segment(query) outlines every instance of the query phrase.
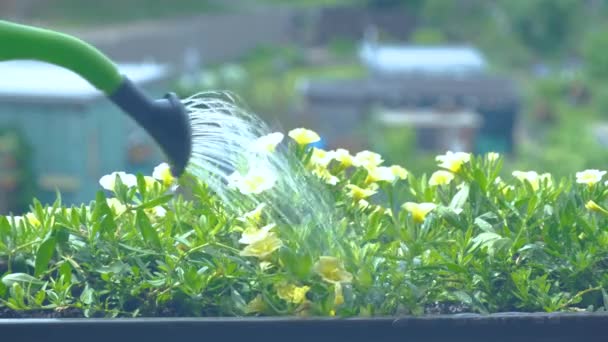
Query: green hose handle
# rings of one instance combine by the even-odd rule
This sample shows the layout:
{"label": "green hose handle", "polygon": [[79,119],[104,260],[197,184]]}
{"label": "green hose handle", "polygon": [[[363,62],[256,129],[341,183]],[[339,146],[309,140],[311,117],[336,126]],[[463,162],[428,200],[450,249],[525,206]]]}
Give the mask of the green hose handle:
{"label": "green hose handle", "polygon": [[45,29],[36,28],[0,20],[0,61],[21,60],[33,60],[50,63],[68,69],[77,74],[108,96],[114,93],[123,82],[123,78],[112,61],[97,49],[75,37]]}

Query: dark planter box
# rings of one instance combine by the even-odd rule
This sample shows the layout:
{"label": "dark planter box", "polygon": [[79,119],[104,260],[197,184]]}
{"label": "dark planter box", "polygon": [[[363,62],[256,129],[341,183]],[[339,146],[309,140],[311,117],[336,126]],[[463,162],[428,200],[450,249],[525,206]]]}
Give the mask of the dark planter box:
{"label": "dark planter box", "polygon": [[568,313],[546,314],[503,313],[490,315],[459,314],[455,315],[393,318],[354,318],[350,319],[328,318],[147,318],[121,319],[0,319],[0,336],[2,341],[30,341],[59,342],[80,340],[87,342],[99,341],[112,342],[124,341],[161,342],[193,341],[248,342],[256,341],[267,342],[294,342],[298,341],[315,342],[361,341],[370,342],[390,341],[477,342],[512,341],[522,342],[529,341],[608,341],[608,313]]}

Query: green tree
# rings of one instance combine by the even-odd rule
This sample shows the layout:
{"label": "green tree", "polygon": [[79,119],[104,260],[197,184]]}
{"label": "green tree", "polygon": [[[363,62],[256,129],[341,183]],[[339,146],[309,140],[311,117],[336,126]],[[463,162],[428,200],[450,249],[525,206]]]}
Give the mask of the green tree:
{"label": "green tree", "polygon": [[498,6],[506,11],[512,31],[524,45],[532,51],[541,56],[555,56],[564,51],[568,44],[570,39],[575,36],[577,23],[581,16],[583,9],[582,4],[577,0],[501,0]]}
{"label": "green tree", "polygon": [[583,43],[582,54],[586,70],[590,77],[594,79],[606,79],[608,76],[608,60],[606,57],[606,51],[608,51],[608,28],[605,27],[601,29],[589,32],[585,37]]}

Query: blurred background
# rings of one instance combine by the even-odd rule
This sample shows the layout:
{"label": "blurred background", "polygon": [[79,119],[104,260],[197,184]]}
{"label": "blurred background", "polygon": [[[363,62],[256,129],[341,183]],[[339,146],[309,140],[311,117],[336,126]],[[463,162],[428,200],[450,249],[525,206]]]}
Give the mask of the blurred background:
{"label": "blurred background", "polygon": [[[608,47],[608,0],[138,0],[0,0],[0,18],[62,31],[84,39],[110,56],[124,73],[156,97],[173,90],[183,97],[206,90],[230,90],[239,96],[243,105],[279,131],[303,126],[318,131],[324,148],[370,149],[381,153],[389,163],[403,164],[409,171],[431,173],[435,168],[434,156],[447,150],[479,153],[495,151],[506,155],[504,175],[516,169],[549,172],[561,177],[586,168],[606,168],[608,157]],[[86,83],[63,69],[27,61],[0,63],[0,213],[22,213],[34,196],[46,203],[53,201],[58,189],[65,204],[88,202],[93,198],[100,176],[116,170],[149,173],[163,158],[146,134]]]}

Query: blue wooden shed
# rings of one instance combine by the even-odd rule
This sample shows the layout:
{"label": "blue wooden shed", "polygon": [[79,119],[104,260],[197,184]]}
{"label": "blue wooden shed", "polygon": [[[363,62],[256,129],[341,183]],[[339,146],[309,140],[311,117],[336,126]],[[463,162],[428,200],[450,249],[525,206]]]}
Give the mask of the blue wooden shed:
{"label": "blue wooden shed", "polygon": [[[98,179],[111,171],[142,172],[150,174],[154,165],[164,160],[160,150],[142,129],[137,126],[134,121],[115,106],[87,82],[68,70],[45,63],[30,61],[12,61],[0,63],[0,127],[16,127],[22,130],[33,151],[32,156],[34,179],[39,190],[36,195],[44,204],[55,200],[55,191],[60,190],[64,204],[88,203],[99,188]],[[138,64],[119,64],[118,69],[152,96],[158,97],[167,92],[171,74],[166,66],[152,63]]]}

